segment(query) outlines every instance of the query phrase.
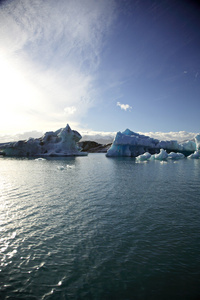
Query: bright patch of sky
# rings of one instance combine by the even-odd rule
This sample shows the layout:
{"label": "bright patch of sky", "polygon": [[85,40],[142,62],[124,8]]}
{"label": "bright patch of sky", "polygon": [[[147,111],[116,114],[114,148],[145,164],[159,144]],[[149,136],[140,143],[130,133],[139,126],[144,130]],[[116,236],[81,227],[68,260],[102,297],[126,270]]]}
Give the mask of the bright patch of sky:
{"label": "bright patch of sky", "polygon": [[14,1],[8,0],[0,2],[0,80],[1,84],[0,95],[1,99],[0,120],[0,142],[3,137],[26,132],[35,133],[59,129],[69,123],[71,128],[83,132],[111,132],[122,131],[128,128],[136,132],[200,132],[199,118],[200,104],[200,32],[199,5],[194,1],[179,0],[175,1],[119,0],[56,0],[43,1],[39,0],[26,0]]}

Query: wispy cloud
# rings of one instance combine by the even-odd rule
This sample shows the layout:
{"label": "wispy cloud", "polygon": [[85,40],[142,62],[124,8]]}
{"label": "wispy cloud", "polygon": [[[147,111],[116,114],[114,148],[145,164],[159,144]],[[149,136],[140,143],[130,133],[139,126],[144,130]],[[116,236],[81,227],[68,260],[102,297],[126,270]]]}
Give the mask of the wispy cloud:
{"label": "wispy cloud", "polygon": [[[7,115],[7,123],[4,122],[4,128],[11,122],[11,118],[15,113],[15,108],[18,107],[21,123],[19,130],[27,126],[27,129],[48,129],[50,125],[55,129],[68,121],[67,116],[72,112],[74,122],[80,122],[82,117],[94,103],[92,97],[95,74],[100,62],[103,43],[113,21],[115,6],[114,1],[75,0],[60,0],[56,1],[52,0],[45,1],[39,0],[23,0],[19,1],[4,1],[0,8],[0,46],[1,50],[0,63],[4,63],[4,68],[0,70],[1,82],[6,83],[8,87],[0,91],[0,95],[4,102],[10,101],[9,110],[7,106],[1,109],[1,115]],[[19,86],[12,86],[18,77]],[[37,124],[43,128],[33,128],[33,124]],[[65,108],[76,107],[76,112]],[[25,119],[29,112],[29,122]],[[13,90],[7,93],[9,87]]]}
{"label": "wispy cloud", "polygon": [[131,111],[132,109],[132,107],[128,104],[123,104],[119,102],[117,102],[117,106],[118,106],[123,110],[128,111],[126,110]]}

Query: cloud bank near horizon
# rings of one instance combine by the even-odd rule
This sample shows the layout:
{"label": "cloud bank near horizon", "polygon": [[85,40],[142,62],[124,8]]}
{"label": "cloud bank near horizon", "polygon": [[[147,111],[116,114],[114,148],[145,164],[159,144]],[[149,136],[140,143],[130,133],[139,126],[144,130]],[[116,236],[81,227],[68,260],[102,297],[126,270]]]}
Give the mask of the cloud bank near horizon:
{"label": "cloud bank near horizon", "polygon": [[[139,132],[137,133],[145,135],[159,140],[161,141],[172,140],[176,140],[179,142],[183,142],[185,141],[194,139],[195,135],[197,135],[197,133],[190,132],[184,131],[180,131],[178,132]],[[82,131],[80,130],[79,132],[82,136],[82,140],[87,141],[95,141],[99,143],[104,144],[112,143],[115,137],[116,133],[117,132],[90,131],[92,130]],[[45,132],[37,131],[29,131],[31,132],[18,133],[20,134],[12,135],[8,135],[0,136],[0,143],[2,143],[21,140],[25,140],[31,137],[34,138],[38,138],[42,136]],[[72,129],[74,129],[73,126]]]}
{"label": "cloud bank near horizon", "polygon": [[94,104],[94,90],[93,83],[95,79],[95,72],[100,64],[101,54],[105,39],[111,27],[114,18],[115,2],[103,0],[98,2],[91,0],[82,1],[78,0],[65,0],[52,1],[30,0],[12,1],[2,2],[0,9],[0,30],[1,36],[0,45],[1,49],[0,62],[0,78],[2,85],[0,93],[4,103],[0,113],[0,128],[7,127],[9,134],[15,125],[15,130],[22,131],[24,127],[30,130],[43,128],[47,129],[61,127],[67,120],[75,125],[80,124],[81,119]]}

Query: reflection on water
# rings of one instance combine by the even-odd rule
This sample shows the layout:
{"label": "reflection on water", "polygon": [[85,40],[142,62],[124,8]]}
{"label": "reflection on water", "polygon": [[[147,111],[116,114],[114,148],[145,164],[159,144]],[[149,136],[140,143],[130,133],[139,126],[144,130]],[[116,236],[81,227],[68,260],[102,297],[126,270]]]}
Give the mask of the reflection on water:
{"label": "reflection on water", "polygon": [[0,158],[0,184],[1,188],[0,215],[0,299],[7,299],[191,299],[199,296],[200,260],[199,250],[200,246],[199,226],[200,214],[200,189],[199,185],[200,167],[200,160],[182,160],[175,163],[171,161],[163,164],[158,161],[152,161],[145,163],[137,163],[132,158],[106,158],[104,154],[92,154],[86,157],[41,160]]}

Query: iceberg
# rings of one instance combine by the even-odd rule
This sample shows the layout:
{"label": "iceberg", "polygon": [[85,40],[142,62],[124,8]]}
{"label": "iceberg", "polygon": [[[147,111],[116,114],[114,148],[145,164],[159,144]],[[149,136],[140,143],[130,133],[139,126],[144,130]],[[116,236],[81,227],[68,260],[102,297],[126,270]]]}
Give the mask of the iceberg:
{"label": "iceberg", "polygon": [[153,159],[158,160],[164,160],[168,158],[168,154],[167,153],[164,149],[160,149],[160,153],[159,154],[155,154],[151,156],[152,161]]}
{"label": "iceberg", "polygon": [[40,138],[35,138],[37,139],[30,138],[24,141],[12,142],[1,145],[1,150],[5,156],[12,156],[33,157],[37,156],[42,157],[47,157],[51,156],[54,157],[61,156],[59,157],[70,156],[83,156],[87,155],[87,152],[81,152],[77,144],[81,138],[81,135],[76,131],[71,129],[67,123],[67,126],[56,131],[47,132]]}
{"label": "iceberg", "polygon": [[200,153],[197,149],[193,154],[189,155],[188,158],[197,159],[199,159],[200,157]]}
{"label": "iceberg", "polygon": [[[179,153],[176,159],[183,157],[185,157],[179,154],[182,154],[187,156],[200,149],[200,133],[196,136],[194,141],[187,141],[181,144],[176,140],[166,141],[160,141],[157,139],[152,138],[148,136],[138,134],[128,129],[123,132],[117,132],[114,140],[112,145],[108,150],[106,156],[109,157],[113,156],[117,157],[118,156],[122,156],[137,157],[147,152],[153,155],[159,154],[159,156],[155,156],[154,159],[160,159],[157,157],[162,157],[166,156],[167,158],[168,153],[173,152],[177,152]],[[145,157],[138,157],[139,160],[145,159]],[[169,155],[172,159],[173,154]],[[161,153],[158,152],[162,149]],[[162,152],[165,151],[166,153]]]}
{"label": "iceberg", "polygon": [[106,156],[130,156],[135,157],[139,155],[146,153],[144,152],[154,153],[155,149],[159,150],[158,143],[159,145],[159,140],[143,135],[133,132],[128,129],[126,129],[123,133],[119,132],[117,133],[113,143],[109,149],[108,150]]}

